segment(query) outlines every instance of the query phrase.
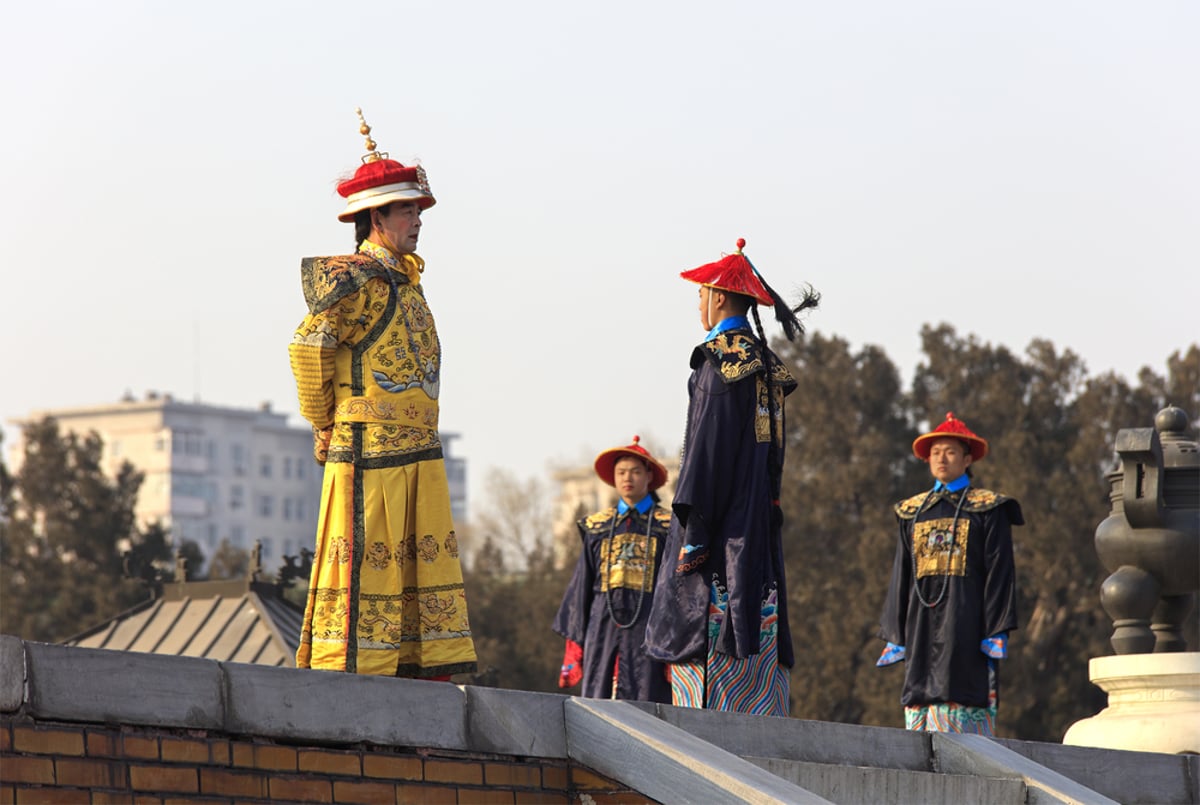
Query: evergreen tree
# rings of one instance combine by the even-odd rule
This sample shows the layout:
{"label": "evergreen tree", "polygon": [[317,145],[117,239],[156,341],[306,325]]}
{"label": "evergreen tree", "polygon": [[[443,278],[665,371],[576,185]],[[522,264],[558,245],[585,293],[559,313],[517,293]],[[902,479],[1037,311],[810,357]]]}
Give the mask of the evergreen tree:
{"label": "evergreen tree", "polygon": [[793,345],[781,340],[774,347],[799,380],[799,389],[787,399],[788,441],[782,500],[790,614],[797,661],[792,674],[792,716],[811,719],[902,726],[900,670],[874,668],[883,643],[877,636],[878,620],[888,582],[898,529],[891,505],[933,485],[926,465],[911,455],[911,441],[953,411],[992,444],[988,459],[973,467],[974,483],[1018,498],[1028,524],[1014,530],[1021,627],[1012,635],[1009,659],[1002,663],[1000,734],[1026,739],[1059,741],[1068,725],[1103,708],[1105,695],[1087,679],[1087,659],[1108,654],[1112,625],[1099,602],[1099,587],[1108,572],[1100,565],[1093,542],[1095,527],[1108,515],[1114,439],[1119,428],[1150,426],[1157,411],[1170,402],[1200,416],[1200,347],[1170,356],[1164,378],[1144,368],[1135,388],[1111,373],[1090,379],[1079,356],[1041,340],[1032,341],[1023,357],[942,324],[922,328],[923,358],[906,393],[893,364],[880,349],[868,346],[855,353],[844,340],[813,333]]}
{"label": "evergreen tree", "polygon": [[890,681],[877,673],[873,663],[881,645],[876,637],[880,606],[895,545],[895,532],[889,502],[910,494],[919,476],[902,449],[916,436],[908,421],[898,371],[878,347],[867,346],[855,354],[844,340],[815,333],[795,343],[780,341],[773,346],[799,381],[799,388],[788,398],[786,459],[781,504],[784,515],[784,553],[789,591],[789,613],[796,658],[791,687],[791,715],[803,718],[903,726],[890,701],[897,698]]}
{"label": "evergreen tree", "polygon": [[73,635],[148,597],[145,586],[123,575],[126,564],[146,564],[169,559],[165,532],[156,528],[143,532],[137,529],[133,512],[143,475],[126,462],[111,479],[101,471],[102,443],[97,435],[60,434],[57,421],[48,418],[24,427],[24,460],[14,476],[4,467],[0,474],[0,631],[33,640],[54,641]]}

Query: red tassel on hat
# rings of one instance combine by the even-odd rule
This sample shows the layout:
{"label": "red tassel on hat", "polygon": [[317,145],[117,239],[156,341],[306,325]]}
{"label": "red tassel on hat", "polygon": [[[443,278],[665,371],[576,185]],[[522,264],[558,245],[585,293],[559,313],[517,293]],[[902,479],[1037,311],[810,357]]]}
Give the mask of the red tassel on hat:
{"label": "red tassel on hat", "polygon": [[774,305],[774,300],[759,278],[748,260],[742,252],[746,242],[744,238],[739,238],[736,243],[737,251],[715,262],[707,264],[680,274],[682,278],[705,286],[743,295],[753,298],[757,303],[770,306]]}

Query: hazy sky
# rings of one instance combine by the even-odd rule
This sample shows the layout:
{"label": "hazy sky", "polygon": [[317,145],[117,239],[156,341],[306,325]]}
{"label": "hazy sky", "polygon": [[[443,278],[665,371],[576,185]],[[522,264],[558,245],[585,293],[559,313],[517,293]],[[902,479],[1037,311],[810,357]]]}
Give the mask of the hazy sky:
{"label": "hazy sky", "polygon": [[1020,352],[1036,337],[1081,354],[1093,374],[1113,370],[1128,377],[1199,339],[1200,261],[1200,2],[650,2],[270,3],[40,2],[6,5],[0,41],[0,255],[4,263],[2,420],[42,408],[105,403],[153,389],[216,404],[297,411],[285,346],[304,313],[298,270],[302,256],[346,253],[353,245],[334,186],[364,152],[353,108],[362,106],[381,150],[424,164],[439,204],[426,214],[419,252],[429,262],[424,282],[443,342],[442,426],[464,434],[456,450],[470,461],[473,498],[489,466],[538,475],[553,461],[574,461],[638,433],[673,452],[684,430],[689,349],[702,338],[694,288],[677,273],[718,258],[744,236],[747,253],[778,291],[810,281],[824,296],[809,328],[884,348],[908,380],[919,358],[919,327],[939,321]]}

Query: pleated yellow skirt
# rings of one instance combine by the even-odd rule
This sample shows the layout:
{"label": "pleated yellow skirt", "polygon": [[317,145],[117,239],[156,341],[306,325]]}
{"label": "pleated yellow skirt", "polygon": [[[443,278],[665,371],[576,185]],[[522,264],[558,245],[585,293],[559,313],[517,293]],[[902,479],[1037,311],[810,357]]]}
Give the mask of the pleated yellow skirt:
{"label": "pleated yellow skirt", "polygon": [[449,491],[441,458],[395,467],[362,470],[349,463],[326,463],[313,567],[296,665],[300,667],[406,677],[436,677],[475,670],[476,657],[470,631],[457,541],[450,512]]}

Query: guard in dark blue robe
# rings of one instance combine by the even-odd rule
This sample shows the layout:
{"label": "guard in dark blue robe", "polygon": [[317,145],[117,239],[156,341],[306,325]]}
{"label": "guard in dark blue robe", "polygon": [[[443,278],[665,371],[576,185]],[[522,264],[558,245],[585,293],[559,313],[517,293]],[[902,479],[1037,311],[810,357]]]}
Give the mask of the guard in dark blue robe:
{"label": "guard in dark blue robe", "polygon": [[884,667],[903,660],[906,670],[901,698],[908,730],[949,731],[994,735],[999,695],[999,662],[1007,654],[1008,633],[1017,627],[1016,582],[1011,527],[1025,522],[1017,500],[973,486],[967,468],[987,455],[988,443],[950,413],[942,425],[914,441],[914,454],[930,463],[935,487],[895,505],[899,529],[895,557],[879,635],[888,642],[877,664]]}
{"label": "guard in dark blue robe", "polygon": [[582,543],[580,556],[552,628],[567,640],[559,685],[567,689],[582,681],[582,696],[591,697],[671,703],[671,696],[664,665],[649,658],[642,645],[654,595],[655,571],[661,562],[671,514],[659,504],[655,491],[667,481],[666,468],[638,444],[637,435],[631,445],[604,451],[596,458],[595,469],[601,479],[617,488],[619,498],[616,505],[577,521]]}
{"label": "guard in dark blue robe", "polygon": [[789,338],[802,331],[795,313],[817,303],[812,292],[793,310],[768,287],[743,254],[739,252],[681,275],[700,284],[700,317],[709,337],[692,351],[688,417],[684,448],[672,508],[674,513],[646,640],[648,654],[671,665],[672,700],[675,705],[774,715],[788,715],[788,671],[794,661],[787,611],[779,502],[784,456],[785,431],[783,400],[798,386],[780,359],[765,346],[756,310],[757,337],[746,314],[757,304],[772,304]]}

